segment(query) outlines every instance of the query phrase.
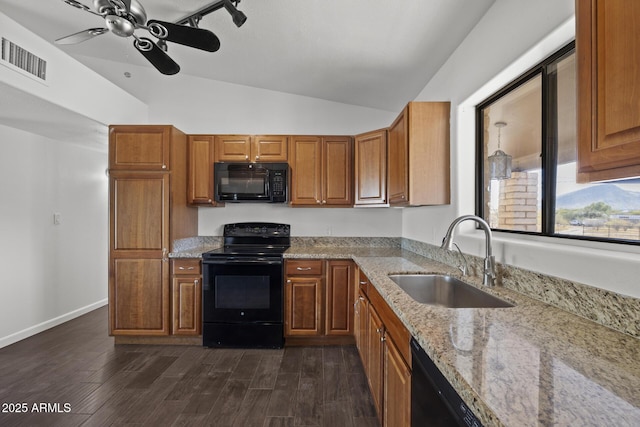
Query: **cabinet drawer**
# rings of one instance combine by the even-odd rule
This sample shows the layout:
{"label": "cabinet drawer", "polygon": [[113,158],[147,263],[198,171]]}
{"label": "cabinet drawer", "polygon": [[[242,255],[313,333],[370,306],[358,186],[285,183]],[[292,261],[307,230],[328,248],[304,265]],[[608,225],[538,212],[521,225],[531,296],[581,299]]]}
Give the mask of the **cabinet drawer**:
{"label": "cabinet drawer", "polygon": [[298,275],[311,276],[323,275],[323,260],[287,260],[286,265],[286,276],[296,276]]}
{"label": "cabinet drawer", "polygon": [[173,275],[201,275],[201,263],[200,259],[184,258],[186,259],[173,259]]}

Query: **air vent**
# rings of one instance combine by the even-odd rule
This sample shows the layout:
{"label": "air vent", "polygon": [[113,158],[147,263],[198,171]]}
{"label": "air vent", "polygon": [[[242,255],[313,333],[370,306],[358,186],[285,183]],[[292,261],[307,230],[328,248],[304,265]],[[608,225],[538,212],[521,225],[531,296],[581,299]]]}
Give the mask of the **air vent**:
{"label": "air vent", "polygon": [[3,37],[2,40],[1,59],[13,65],[42,80],[46,80],[46,68],[47,62],[32,53]]}

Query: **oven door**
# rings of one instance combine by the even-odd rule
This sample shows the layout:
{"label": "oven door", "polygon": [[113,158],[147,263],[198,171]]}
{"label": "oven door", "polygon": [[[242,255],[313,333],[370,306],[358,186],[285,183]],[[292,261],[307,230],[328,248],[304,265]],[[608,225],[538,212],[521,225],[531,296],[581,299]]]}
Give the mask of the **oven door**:
{"label": "oven door", "polygon": [[250,257],[224,256],[219,258],[203,260],[203,322],[208,323],[262,323],[266,322],[279,323],[283,322],[283,265],[281,257]]}

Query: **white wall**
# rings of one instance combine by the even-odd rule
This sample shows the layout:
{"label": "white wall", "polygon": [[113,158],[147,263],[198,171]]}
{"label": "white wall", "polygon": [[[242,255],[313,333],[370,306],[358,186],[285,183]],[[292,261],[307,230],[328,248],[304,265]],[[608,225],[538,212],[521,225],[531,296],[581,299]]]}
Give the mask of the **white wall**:
{"label": "white wall", "polygon": [[[111,123],[144,123],[148,117],[147,106],[131,95],[0,13],[0,34],[47,61],[47,80],[43,82],[4,62],[0,63],[0,237],[0,262],[3,272],[0,286],[0,348],[106,304],[108,275],[108,182],[105,172],[107,165],[107,125]],[[53,225],[53,212],[61,213],[61,224]]]}
{"label": "white wall", "polygon": [[[149,117],[152,123],[171,123],[186,133],[294,134],[353,135],[390,125],[399,112],[389,112],[278,92],[214,81],[182,75],[163,80],[163,90],[151,94]],[[271,221],[291,224],[293,236],[374,236],[397,237],[401,235],[402,211],[394,209],[368,208],[364,209],[314,208],[292,208],[280,205],[246,204],[228,204],[223,208],[199,208],[199,235],[220,235],[224,223],[247,221]]]}
{"label": "white wall", "polygon": [[[439,245],[450,222],[459,215],[475,212],[475,106],[497,90],[573,39],[575,34],[574,11],[574,0],[542,0],[534,2],[526,0],[498,0],[460,46],[418,96],[416,100],[452,100],[451,117],[452,205],[445,207],[409,209],[403,210],[403,236]],[[571,241],[551,238],[516,236],[505,233],[494,233],[494,245],[497,261],[640,298],[640,288],[637,284],[640,273],[640,250],[633,246]],[[484,238],[470,226],[463,228],[463,234],[457,238],[463,251],[482,256],[484,252]]]}
{"label": "white wall", "polygon": [[[94,147],[85,147],[47,138],[0,125],[0,201],[0,234],[2,241],[0,248],[0,263],[3,272],[0,284],[0,348],[105,304],[107,295],[108,202],[107,197],[108,182],[105,172],[107,165],[106,144],[101,150]],[[60,213],[61,224],[53,225],[53,213]]]}

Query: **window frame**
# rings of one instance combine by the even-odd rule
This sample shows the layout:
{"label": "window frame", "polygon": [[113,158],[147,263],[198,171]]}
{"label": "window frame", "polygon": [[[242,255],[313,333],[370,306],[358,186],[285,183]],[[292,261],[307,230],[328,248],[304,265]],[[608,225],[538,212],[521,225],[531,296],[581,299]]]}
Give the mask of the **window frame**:
{"label": "window frame", "polygon": [[570,42],[516,78],[499,90],[475,106],[476,138],[476,154],[475,211],[478,216],[484,218],[484,173],[484,124],[483,113],[484,109],[537,76],[541,76],[542,117],[541,130],[542,135],[541,148],[542,157],[541,166],[542,191],[541,204],[541,232],[492,228],[492,231],[521,235],[541,236],[554,238],[624,244],[640,246],[640,241],[597,237],[559,234],[555,232],[556,173],[557,151],[557,99],[556,95],[557,75],[552,72],[558,62],[570,55],[575,53],[575,40]]}

